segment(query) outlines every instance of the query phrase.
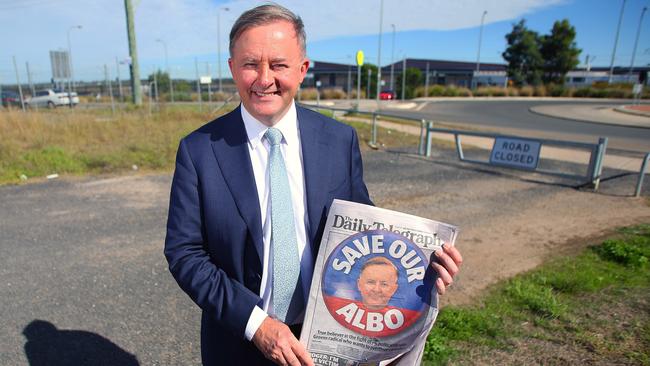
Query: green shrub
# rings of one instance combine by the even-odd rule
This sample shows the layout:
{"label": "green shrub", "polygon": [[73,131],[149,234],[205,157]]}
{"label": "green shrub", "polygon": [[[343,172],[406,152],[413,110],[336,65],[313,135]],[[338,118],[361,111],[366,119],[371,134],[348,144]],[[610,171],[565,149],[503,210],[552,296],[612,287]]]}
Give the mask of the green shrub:
{"label": "green shrub", "polygon": [[544,97],[548,95],[546,87],[542,85],[538,85],[533,88],[533,95],[537,97]]}
{"label": "green shrub", "polygon": [[597,254],[603,259],[623,264],[628,266],[639,267],[643,267],[647,266],[650,255],[650,239],[641,237],[634,238],[636,239],[622,241],[624,240],[614,239],[606,240],[601,246],[594,248]]}
{"label": "green shrub", "polygon": [[519,90],[516,88],[512,87],[508,87],[506,90],[506,92],[508,96],[512,96],[514,97],[519,96]]}
{"label": "green shrub", "polygon": [[343,99],[347,98],[347,94],[341,89],[337,88],[328,88],[321,91],[321,98],[326,99]]}
{"label": "green shrub", "polygon": [[428,92],[428,96],[433,97],[439,96],[443,96],[445,92],[445,87],[441,85],[436,84],[436,85],[429,86]]}
{"label": "green shrub", "polygon": [[302,100],[316,100],[317,98],[318,92],[316,88],[306,88],[304,89],[300,89],[299,94],[299,99]]}
{"label": "green shrub", "polygon": [[529,97],[533,96],[534,92],[533,88],[530,86],[524,86],[519,89],[519,95],[525,97]]}

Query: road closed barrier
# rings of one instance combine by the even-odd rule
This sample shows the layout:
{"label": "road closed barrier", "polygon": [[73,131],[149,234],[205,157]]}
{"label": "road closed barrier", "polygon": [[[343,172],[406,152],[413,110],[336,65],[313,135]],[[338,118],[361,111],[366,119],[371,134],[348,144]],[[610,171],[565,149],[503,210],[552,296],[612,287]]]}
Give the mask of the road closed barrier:
{"label": "road closed barrier", "polygon": [[[578,180],[582,183],[592,186],[594,190],[598,189],[602,173],[603,161],[607,145],[608,138],[600,138],[597,143],[587,143],[546,139],[533,139],[517,136],[437,128],[432,128],[432,123],[428,121],[425,140],[425,156],[431,156],[431,133],[445,133],[454,135],[458,158],[462,161],[479,164],[506,167],[514,169],[524,170]],[[573,174],[550,169],[543,169],[539,167],[540,153],[542,146],[551,146],[563,148],[583,150],[590,152],[590,157],[587,169],[583,174]],[[466,158],[463,149],[461,136],[472,136],[490,138],[495,139],[488,161]]]}

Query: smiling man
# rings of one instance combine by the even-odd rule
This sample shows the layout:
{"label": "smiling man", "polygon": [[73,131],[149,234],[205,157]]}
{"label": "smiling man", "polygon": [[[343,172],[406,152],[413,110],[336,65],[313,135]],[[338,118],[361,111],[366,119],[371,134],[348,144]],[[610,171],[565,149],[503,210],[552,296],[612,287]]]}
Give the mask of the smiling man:
{"label": "smiling man", "polygon": [[[362,165],[357,136],[353,128],[295,105],[294,98],[309,66],[306,56],[306,38],[302,20],[290,11],[277,4],[258,6],[242,14],[234,24],[230,34],[230,68],[242,102],[235,110],[205,125],[181,140],[178,150],[171,192],[165,249],[170,271],[179,285],[202,310],[201,329],[201,352],[203,365],[313,365],[311,358],[297,338],[301,328],[315,260],[328,211],[334,198],[372,205],[363,178]],[[440,292],[451,282],[461,260],[456,250],[451,248],[440,253]]]}
{"label": "smiling man", "polygon": [[363,305],[369,310],[381,310],[385,308],[398,288],[398,271],[394,264],[388,259],[384,257],[376,257],[367,261],[363,266],[357,281],[357,286],[362,298]]}

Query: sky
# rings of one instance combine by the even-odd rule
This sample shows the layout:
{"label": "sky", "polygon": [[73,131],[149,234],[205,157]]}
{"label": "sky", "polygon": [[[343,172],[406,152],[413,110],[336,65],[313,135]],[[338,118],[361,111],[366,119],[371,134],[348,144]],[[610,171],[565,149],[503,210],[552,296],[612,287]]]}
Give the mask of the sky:
{"label": "sky", "polygon": [[[506,47],[505,36],[519,20],[525,19],[529,29],[545,34],[549,33],[555,21],[566,19],[577,29],[576,44],[582,51],[580,56],[581,66],[585,65],[587,54],[593,61],[592,66],[610,66],[616,32],[623,0],[384,0],[382,27],[381,65],[405,58],[417,58],[476,62],[482,13],[486,11],[481,48],[480,62],[505,63],[501,55]],[[75,80],[103,80],[105,64],[110,78],[128,78],[128,67],[118,62],[129,59],[124,4],[123,0],[0,0],[0,22],[3,26],[3,36],[0,42],[0,84],[16,84],[16,67],[22,83],[28,82],[27,62],[33,82],[49,81],[51,76],[49,50],[67,50],[69,36]],[[133,0],[136,8],[135,23],[141,78],[158,69],[166,69],[164,46],[167,46],[169,70],[174,78],[194,78],[196,74],[219,76],[219,59],[222,77],[231,77],[227,66],[229,29],[243,11],[263,2],[248,0]],[[307,53],[311,60],[352,64],[357,50],[364,51],[366,61],[377,65],[380,21],[380,0],[329,0],[324,2],[308,0],[277,1],[302,17],[307,31]],[[629,67],[642,9],[650,4],[650,0],[626,0],[614,65]],[[646,13],[643,19],[634,65],[650,65],[650,14]],[[393,46],[393,24],[395,29]]]}

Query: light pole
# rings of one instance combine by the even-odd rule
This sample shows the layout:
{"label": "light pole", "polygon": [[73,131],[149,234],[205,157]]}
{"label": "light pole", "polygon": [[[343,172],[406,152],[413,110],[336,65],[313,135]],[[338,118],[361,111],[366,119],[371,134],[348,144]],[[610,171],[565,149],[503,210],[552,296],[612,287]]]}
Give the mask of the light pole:
{"label": "light pole", "polygon": [[82,29],[82,25],[75,25],[77,26],[72,26],[68,28],[67,33],[68,56],[68,65],[70,74],[69,76],[68,83],[68,87],[69,107],[71,108],[73,107],[72,96],[71,97],[72,82],[74,77],[73,74],[72,58],[71,53],[71,49],[70,32],[74,29]]}
{"label": "light pole", "polygon": [[487,11],[484,11],[481,18],[481,22],[479,35],[478,48],[477,55],[476,70],[477,74],[480,70],[480,57],[482,41],[482,37],[484,22]]}
{"label": "light pole", "polygon": [[172,78],[171,73],[168,62],[168,52],[167,45],[165,41],[161,39],[156,39],[156,42],[158,42],[162,44],[164,49],[166,70],[168,75],[170,92],[171,102],[174,103],[174,95]]}
{"label": "light pole", "polygon": [[380,103],[380,99],[379,94],[380,96],[381,80],[381,52],[382,34],[383,12],[383,7],[384,1],[380,0],[380,7],[379,28],[378,47],[377,76],[377,88],[376,95],[377,109],[379,109]]}
{"label": "light pole", "polygon": [[627,0],[623,0],[623,2],[620,13],[617,29],[616,33],[614,46],[611,60],[609,73],[608,84],[612,84],[615,57],[617,46],[619,36],[620,28],[622,21],[623,14],[626,1]]}
{"label": "light pole", "polygon": [[396,31],[395,24],[391,24],[392,30],[393,30],[392,35],[392,40],[391,61],[391,68],[390,87],[391,91],[394,92],[394,57],[395,39],[395,35]]}
{"label": "light pole", "polygon": [[219,8],[217,11],[217,27],[218,49],[218,84],[219,92],[222,93],[222,84],[221,63],[221,48],[220,33],[221,35],[220,28],[220,12],[221,10],[225,11],[229,11],[229,7],[222,7],[224,8]]}
{"label": "light pole", "polygon": [[628,79],[630,79],[632,74],[635,58],[640,33],[641,29],[641,27],[644,15],[647,10],[647,7],[644,7],[641,13],[639,22],[636,36],[631,60]]}

